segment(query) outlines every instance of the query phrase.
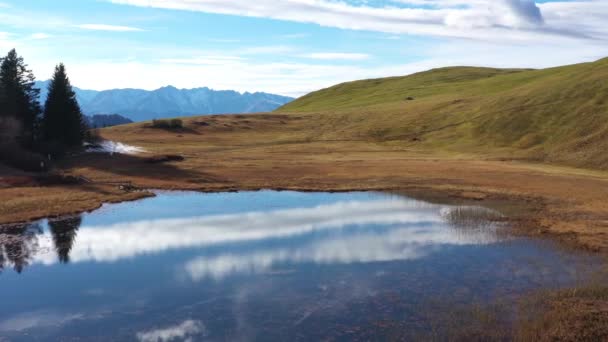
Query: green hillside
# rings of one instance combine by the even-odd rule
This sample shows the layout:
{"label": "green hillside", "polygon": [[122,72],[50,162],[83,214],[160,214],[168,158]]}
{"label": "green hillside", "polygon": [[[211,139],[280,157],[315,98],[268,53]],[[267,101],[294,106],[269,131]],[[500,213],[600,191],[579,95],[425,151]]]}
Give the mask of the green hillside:
{"label": "green hillside", "polygon": [[436,69],[404,77],[366,80],[346,83],[311,93],[281,108],[276,112],[314,115],[316,126],[311,139],[371,140],[406,145],[411,148],[430,149],[437,151],[481,154],[490,157],[504,157],[553,162],[585,167],[608,169],[608,58],[595,62],[540,70],[502,69],[459,67]]}

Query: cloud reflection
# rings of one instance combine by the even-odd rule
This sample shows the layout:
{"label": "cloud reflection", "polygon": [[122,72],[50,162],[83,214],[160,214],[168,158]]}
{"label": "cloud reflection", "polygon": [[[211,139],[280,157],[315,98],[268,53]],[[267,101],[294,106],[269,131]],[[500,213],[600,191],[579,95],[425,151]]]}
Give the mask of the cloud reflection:
{"label": "cloud reflection", "polygon": [[[389,200],[341,202],[309,208],[287,209],[263,212],[255,212],[180,219],[161,219],[117,224],[109,226],[81,227],[70,254],[70,261],[75,262],[91,261],[110,262],[145,254],[175,249],[290,237],[312,232],[339,229],[350,225],[410,223],[415,222],[440,222],[441,218],[437,213],[437,208],[421,206],[417,201]],[[49,264],[55,263],[56,259],[52,254],[38,256],[38,261]],[[43,239],[40,244],[51,244],[50,239]]]}
{"label": "cloud reflection", "polygon": [[[398,197],[366,201],[347,201],[307,208],[301,208],[177,219],[163,219],[124,223],[107,226],[81,227],[76,235],[69,237],[75,241],[68,252],[70,262],[111,262],[143,255],[186,248],[217,247],[214,255],[197,258],[186,263],[183,268],[193,281],[208,278],[218,279],[236,273],[265,271],[280,263],[293,263],[310,262],[327,264],[336,263],[373,262],[421,258],[443,245],[484,244],[495,242],[496,238],[492,229],[480,229],[467,234],[450,228],[456,216],[449,214],[458,208],[428,204]],[[51,265],[59,261],[55,254],[42,252],[35,256],[35,262]],[[47,236],[40,239],[41,251],[52,251],[53,237]],[[269,241],[275,241],[271,247],[265,246]]]}
{"label": "cloud reflection", "polygon": [[64,313],[49,311],[42,311],[40,312],[27,312],[0,322],[0,332],[22,332],[34,328],[38,328],[57,327],[65,325],[71,322],[84,319],[84,315],[79,313]]}
{"label": "cloud reflection", "polygon": [[286,248],[262,248],[253,252],[243,253],[225,254],[214,257],[200,257],[190,261],[184,266],[186,273],[195,281],[210,278],[218,280],[230,275],[240,273],[261,273],[269,270],[274,266],[280,264],[312,263],[319,264],[341,264],[382,262],[402,260],[412,260],[422,258],[448,245],[474,245],[495,243],[498,239],[494,230],[475,231],[471,234],[465,234],[461,231],[451,229],[441,222],[432,225],[423,227],[398,225],[391,229],[374,233],[356,233],[352,234],[348,232],[296,247]]}
{"label": "cloud reflection", "polygon": [[195,320],[187,320],[174,326],[142,332],[136,333],[137,339],[141,342],[159,342],[176,341],[180,340],[185,341],[192,341],[192,336],[203,334],[205,330],[205,328],[202,322]]}

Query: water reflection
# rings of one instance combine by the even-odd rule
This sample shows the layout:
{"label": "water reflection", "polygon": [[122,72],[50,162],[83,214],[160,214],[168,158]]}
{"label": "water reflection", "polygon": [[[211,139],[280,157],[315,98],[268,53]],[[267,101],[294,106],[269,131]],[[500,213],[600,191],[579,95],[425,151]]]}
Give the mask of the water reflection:
{"label": "water reflection", "polygon": [[[251,193],[210,194],[188,193],[158,193],[158,197],[135,202],[110,205],[93,213],[28,225],[0,227],[0,266],[7,271],[0,278],[0,293],[4,293],[0,315],[0,337],[13,341],[50,340],[150,341],[167,340],[252,340],[267,341],[295,339],[310,340],[390,340],[386,327],[401,332],[424,332],[434,324],[449,324],[436,313],[458,304],[506,298],[510,308],[515,306],[511,298],[530,289],[561,286],[577,280],[581,263],[588,264],[590,259],[574,256],[566,258],[552,248],[524,238],[504,242],[504,218],[497,212],[479,207],[429,204],[402,197],[374,193],[312,194],[267,191]],[[434,300],[445,301],[445,306],[434,308]]]}
{"label": "water reflection", "polygon": [[366,201],[343,201],[304,208],[295,208],[172,219],[144,220],[110,225],[82,226],[82,216],[48,221],[46,231],[38,224],[13,229],[11,234],[5,233],[2,257],[19,272],[30,263],[49,265],[56,263],[113,262],[142,255],[155,254],[171,250],[199,248],[204,254],[183,264],[181,268],[193,281],[208,278],[219,279],[232,274],[262,272],[282,263],[344,264],[419,259],[446,245],[494,244],[497,240],[495,219],[501,215],[485,208],[432,205],[396,196]]}
{"label": "water reflection", "polygon": [[348,229],[335,231],[330,234],[318,234],[292,241],[286,246],[253,246],[253,250],[245,253],[237,251],[216,256],[201,256],[186,263],[185,270],[194,281],[209,278],[220,279],[231,274],[242,273],[259,273],[268,271],[274,266],[280,264],[310,263],[319,264],[341,264],[382,262],[420,259],[448,245],[480,245],[498,242],[494,229],[465,234],[461,231],[450,229],[442,222],[428,221],[427,223],[413,220],[400,222],[394,225],[363,229],[353,226]]}
{"label": "water reflection", "polygon": [[33,260],[38,249],[38,235],[42,233],[42,227],[38,224],[31,224],[27,225],[16,225],[5,227],[0,234],[0,273],[7,268],[13,268],[17,273],[21,273]]}
{"label": "water reflection", "polygon": [[73,247],[77,234],[79,228],[82,223],[82,216],[76,216],[60,220],[55,220],[48,223],[58,258],[61,263],[68,263],[70,260],[70,253]]}
{"label": "water reflection", "polygon": [[140,342],[159,342],[183,340],[184,341],[192,341],[192,337],[199,336],[204,336],[205,328],[202,322],[195,320],[187,320],[177,325],[158,329],[154,329],[149,331],[139,332],[136,334],[137,338]]}
{"label": "water reflection", "polygon": [[[56,251],[57,260],[62,263],[68,263],[70,260],[70,252],[74,245],[78,230],[82,222],[82,217],[79,215],[76,216],[48,221],[49,233],[45,233],[42,224],[38,223],[32,224],[15,225],[0,227],[0,272],[9,267],[14,269],[17,273],[21,273],[26,267],[35,262],[39,262],[41,255],[49,255],[49,251],[52,250]],[[53,248],[49,250],[49,241],[52,241]]]}

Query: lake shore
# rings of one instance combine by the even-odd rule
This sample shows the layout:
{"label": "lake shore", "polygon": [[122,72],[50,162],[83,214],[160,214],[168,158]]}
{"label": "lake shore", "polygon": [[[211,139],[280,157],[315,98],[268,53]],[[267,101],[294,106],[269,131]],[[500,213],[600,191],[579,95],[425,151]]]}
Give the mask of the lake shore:
{"label": "lake shore", "polygon": [[[310,138],[310,123],[280,115],[255,115],[251,116],[221,116],[187,119],[185,128],[179,131],[152,129],[143,124],[128,125],[102,130],[104,138],[143,148],[148,152],[136,155],[81,154],[67,159],[57,166],[55,173],[72,179],[79,177],[87,181],[76,184],[48,184],[30,175],[0,166],[0,224],[29,221],[41,218],[67,215],[97,209],[104,203],[136,200],[154,195],[147,189],[204,191],[208,192],[268,189],[306,191],[391,191],[430,202],[445,203],[472,203],[497,209],[508,215],[515,233],[560,241],[567,248],[583,249],[608,256],[608,173],[498,158],[494,156],[475,156],[415,149],[405,145],[367,141],[321,141]],[[524,327],[528,336],[539,331],[547,332],[544,336],[562,337],[582,329],[594,334],[604,328],[603,324],[587,317],[605,317],[608,292],[600,285],[596,291],[590,284],[584,284],[585,290],[563,295],[549,294],[544,297],[546,307],[536,320]],[[182,161],[164,161],[166,155],[183,157]],[[592,324],[578,329],[579,320]]]}
{"label": "lake shore", "polygon": [[[29,175],[4,167],[0,169],[0,224],[21,222],[94,210],[107,203],[135,200],[153,195],[146,189],[209,191],[257,190],[262,189],[307,191],[393,191],[415,196],[468,200],[487,204],[497,201],[512,203],[504,206],[520,208],[509,212],[521,233],[555,238],[571,246],[608,254],[608,173],[604,172],[493,158],[416,150],[404,146],[366,141],[316,141],[303,138],[309,129],[304,120],[294,120],[282,115],[267,115],[246,116],[214,116],[186,121],[186,128],[178,131],[151,129],[141,123],[102,130],[104,138],[143,148],[148,152],[137,155],[84,154],[69,158],[57,166],[56,172],[67,177],[82,177],[88,181],[81,184],[44,184]],[[179,155],[184,161],[154,162],[150,161],[163,155]],[[286,136],[283,132],[297,132]]]}

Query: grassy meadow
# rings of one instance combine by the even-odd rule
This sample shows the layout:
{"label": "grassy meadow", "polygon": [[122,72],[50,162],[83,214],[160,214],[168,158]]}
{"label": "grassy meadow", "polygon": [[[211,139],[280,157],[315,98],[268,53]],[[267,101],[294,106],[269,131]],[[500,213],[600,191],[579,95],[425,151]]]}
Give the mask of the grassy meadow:
{"label": "grassy meadow", "polygon": [[276,112],[315,115],[315,126],[311,138],[317,140],[365,140],[386,142],[434,152],[469,153],[489,157],[519,159],[530,161],[555,163],[585,168],[608,169],[608,89],[608,58],[596,62],[539,70],[500,69],[461,67],[441,68],[408,76],[359,81],[341,84],[309,94],[281,108]]}

